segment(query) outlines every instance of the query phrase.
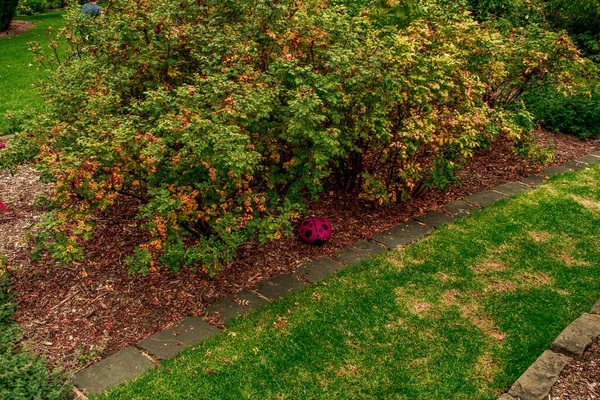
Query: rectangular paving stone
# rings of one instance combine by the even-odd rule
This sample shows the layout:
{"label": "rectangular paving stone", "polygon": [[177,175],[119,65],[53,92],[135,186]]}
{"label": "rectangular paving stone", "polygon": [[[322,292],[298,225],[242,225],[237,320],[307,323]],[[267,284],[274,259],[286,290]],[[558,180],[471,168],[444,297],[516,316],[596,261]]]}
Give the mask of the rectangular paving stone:
{"label": "rectangular paving stone", "polygon": [[451,224],[454,222],[454,218],[444,213],[433,211],[427,213],[419,216],[415,218],[415,220],[434,227],[439,228],[445,224]]}
{"label": "rectangular paving stone", "polygon": [[341,264],[328,257],[323,257],[321,258],[301,266],[295,271],[295,274],[300,276],[305,279],[314,284],[338,272],[345,267]]}
{"label": "rectangular paving stone", "polygon": [[228,319],[237,317],[237,310],[239,305],[232,300],[228,298],[223,298],[212,304],[205,309],[206,314],[210,317],[220,318],[224,323]]}
{"label": "rectangular paving stone", "polygon": [[394,249],[399,247],[408,245],[425,237],[433,231],[433,228],[428,226],[422,225],[414,221],[409,221],[382,233],[374,237],[373,240],[383,244],[390,249]]}
{"label": "rectangular paving stone", "polygon": [[594,339],[600,336],[600,315],[588,314],[584,314],[565,328],[553,343],[551,347],[553,351],[577,358],[582,358],[584,352],[591,344]]}
{"label": "rectangular paving stone", "polygon": [[352,265],[368,259],[387,251],[387,249],[379,245],[362,240],[336,254],[332,255],[333,259],[345,265]]}
{"label": "rectangular paving stone", "polygon": [[571,169],[563,166],[553,166],[551,167],[545,168],[545,169],[541,171],[541,173],[549,177],[556,175],[559,175],[572,171]]}
{"label": "rectangular paving stone", "polygon": [[557,380],[561,372],[571,359],[563,355],[555,353],[549,350],[547,350],[539,357],[511,387],[508,394],[521,400],[543,400],[547,399],[552,387]]}
{"label": "rectangular paving stone", "polygon": [[583,162],[587,164],[592,165],[599,163],[600,163],[600,157],[591,154],[579,158],[574,161]]}
{"label": "rectangular paving stone", "polygon": [[256,293],[249,291],[245,290],[237,293],[231,296],[239,303],[253,310],[262,307],[268,301],[258,296]]}
{"label": "rectangular paving stone", "polygon": [[81,390],[87,395],[97,395],[126,381],[133,379],[145,371],[155,367],[154,363],[134,348],[128,347],[113,355],[81,371],[74,376],[72,380],[73,384]]}
{"label": "rectangular paving stone", "polygon": [[586,168],[590,165],[588,163],[582,162],[575,160],[571,160],[562,165],[564,166],[563,167],[571,169],[575,171],[578,171]]}
{"label": "rectangular paving stone", "polygon": [[509,196],[515,194],[525,192],[532,190],[532,189],[524,184],[517,182],[508,182],[495,187],[493,190]]}
{"label": "rectangular paving stone", "polygon": [[205,322],[201,318],[195,317],[189,317],[167,329],[161,331],[138,342],[138,346],[157,358],[161,360],[170,359],[176,356],[183,350],[206,339],[216,335],[221,331],[218,328]]}
{"label": "rectangular paving stone", "polygon": [[223,323],[227,324],[231,322],[241,315],[244,315],[255,309],[259,308],[268,301],[249,291],[242,291],[229,297],[220,300],[207,307],[206,312],[209,316],[217,316]]}
{"label": "rectangular paving stone", "polygon": [[306,285],[288,274],[281,274],[269,280],[260,282],[255,288],[256,291],[265,297],[272,300],[276,300],[292,293],[298,292]]}
{"label": "rectangular paving stone", "polygon": [[528,186],[537,187],[544,185],[548,179],[544,176],[540,175],[529,175],[529,176],[523,179],[522,182]]}
{"label": "rectangular paving stone", "polygon": [[458,217],[465,217],[469,215],[474,212],[478,211],[477,207],[471,205],[464,201],[460,200],[459,201],[455,201],[447,204],[443,207],[446,211],[450,212],[453,216]]}
{"label": "rectangular paving stone", "polygon": [[471,195],[466,198],[467,201],[478,204],[483,208],[489,207],[491,206],[501,199],[506,198],[506,196],[500,193],[495,192],[491,191],[484,191]]}

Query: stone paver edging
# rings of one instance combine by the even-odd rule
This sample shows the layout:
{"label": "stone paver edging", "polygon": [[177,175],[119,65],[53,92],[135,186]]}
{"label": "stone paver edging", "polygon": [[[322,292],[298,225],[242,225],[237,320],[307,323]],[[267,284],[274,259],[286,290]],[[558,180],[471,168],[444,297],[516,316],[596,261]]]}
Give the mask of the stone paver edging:
{"label": "stone paver edging", "polygon": [[[139,376],[142,372],[160,365],[160,361],[172,358],[183,350],[218,334],[222,330],[213,323],[219,321],[226,325],[238,317],[246,314],[268,303],[301,290],[306,286],[315,284],[347,267],[358,263],[384,252],[409,245],[426,237],[443,225],[453,223],[455,218],[465,217],[514,194],[529,191],[544,184],[550,176],[584,168],[600,162],[600,151],[570,161],[563,166],[555,166],[544,169],[541,175],[534,175],[524,178],[522,182],[510,182],[447,204],[440,209],[429,212],[381,233],[370,239],[360,241],[329,257],[323,257],[301,266],[291,274],[283,274],[259,283],[253,290],[245,290],[218,301],[206,309],[207,321],[196,317],[188,318],[135,344],[75,374],[72,380],[74,385],[86,394],[97,394]],[[544,398],[571,356],[580,356],[594,338],[600,336],[600,300],[589,314],[585,314],[560,334],[550,350],[546,351],[521,377],[501,399],[506,400],[520,399],[525,400]]]}
{"label": "stone paver edging", "polygon": [[154,363],[133,347],[128,347],[121,350],[115,354],[85,369],[75,375],[72,381],[74,385],[85,391],[86,394],[94,395],[98,394],[123,382],[134,378],[145,371],[155,367]]}
{"label": "stone paver edging", "polygon": [[137,346],[146,351],[158,360],[166,360],[176,356],[185,349],[203,340],[212,337],[221,331],[218,328],[209,324],[202,319],[197,317],[190,317],[182,321],[167,329],[161,331],[138,342]]}

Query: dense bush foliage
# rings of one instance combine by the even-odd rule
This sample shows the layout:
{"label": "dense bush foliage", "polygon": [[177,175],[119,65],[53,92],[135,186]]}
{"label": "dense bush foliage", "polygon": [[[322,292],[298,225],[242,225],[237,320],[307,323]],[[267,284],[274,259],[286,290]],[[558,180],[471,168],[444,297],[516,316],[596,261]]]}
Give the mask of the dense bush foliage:
{"label": "dense bush foliage", "polygon": [[[561,93],[550,87],[535,92],[528,100],[537,117],[546,128],[556,131],[575,135],[584,138],[600,135],[600,69],[596,69],[592,75],[587,77],[587,81],[574,93]],[[546,4],[546,15],[553,27],[567,30],[583,53],[586,56],[600,66],[600,0],[549,0]]]}
{"label": "dense bush foliage", "polygon": [[544,127],[554,132],[568,134],[572,134],[584,139],[600,135],[600,87],[596,87],[591,90],[578,91],[573,94],[567,94],[558,92],[551,87],[543,87],[527,95],[526,101],[528,105],[538,121]]}
{"label": "dense bush foliage", "polygon": [[600,0],[547,0],[545,5],[546,17],[555,28],[564,29],[570,33],[578,45],[585,54],[599,61],[598,56],[600,53]]}
{"label": "dense bush foliage", "polygon": [[[527,103],[539,122],[548,129],[558,132],[577,135],[582,138],[587,138],[600,135],[600,68],[590,68],[582,77],[582,81],[578,88],[565,92],[558,90],[550,85],[544,86],[532,92],[527,98]],[[547,0],[544,4],[544,15],[553,28],[566,30],[570,35],[584,55],[600,66],[600,0]]]}
{"label": "dense bush foliage", "polygon": [[256,236],[261,242],[287,233],[309,195],[315,197],[332,182],[369,200],[387,203],[404,200],[427,186],[448,187],[458,166],[501,134],[510,136],[524,153],[533,119],[520,103],[522,95],[544,83],[567,89],[585,66],[568,37],[533,26],[504,33],[476,22],[464,4],[430,0],[417,2],[360,2],[312,0],[164,1],[150,3],[127,0],[112,4],[102,21],[81,17],[78,6],[69,11],[66,33],[74,55],[61,64],[42,92],[47,101],[46,112],[29,125],[12,151],[4,151],[0,166],[35,155],[46,179],[55,181],[54,210],[47,215],[41,237],[55,255],[65,260],[82,257],[79,240],[89,238],[96,212],[109,213],[118,195],[133,196],[140,200],[140,214],[152,239],[129,258],[133,270],[145,272],[156,260],[175,269],[199,265],[211,275],[233,257],[239,244]]}
{"label": "dense bush foliage", "polygon": [[50,10],[54,10],[67,7],[67,0],[19,0],[19,2],[16,10],[16,14],[21,15],[30,15],[43,13]]}
{"label": "dense bush foliage", "polygon": [[17,9],[17,13],[21,15],[30,15],[44,12],[50,7],[46,1],[47,0],[20,0]]}
{"label": "dense bush foliage", "polygon": [[22,400],[33,399],[39,400],[46,399],[65,399],[70,397],[70,386],[64,383],[64,379],[58,375],[49,373],[45,365],[41,360],[18,348],[17,344],[21,338],[20,330],[17,324],[12,320],[15,308],[15,304],[8,290],[8,275],[0,273],[0,398],[5,400],[16,399]]}
{"label": "dense bush foliage", "polygon": [[[547,29],[566,30],[586,57],[594,61],[600,61],[600,1],[594,0],[469,0],[471,11],[478,20],[495,26],[504,31],[517,27],[528,27],[533,23]],[[556,132],[576,135],[582,138],[587,138],[600,134],[600,96],[597,91],[600,86],[599,70],[588,64],[577,87],[573,87],[566,91],[556,88],[551,84],[543,85],[529,92],[525,98],[527,107],[533,114],[537,122],[546,128]]]}
{"label": "dense bush foliage", "polygon": [[7,30],[15,14],[15,11],[17,6],[18,0],[0,0],[0,32]]}
{"label": "dense bush foliage", "polygon": [[500,29],[505,29],[524,26],[533,23],[540,24],[544,22],[543,11],[543,2],[539,0],[468,0],[468,4],[475,18],[480,21],[494,21]]}

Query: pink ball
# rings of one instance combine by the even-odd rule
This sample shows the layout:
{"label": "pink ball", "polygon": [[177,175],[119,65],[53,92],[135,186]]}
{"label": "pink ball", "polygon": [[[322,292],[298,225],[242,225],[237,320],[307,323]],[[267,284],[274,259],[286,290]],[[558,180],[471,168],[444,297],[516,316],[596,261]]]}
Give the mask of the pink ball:
{"label": "pink ball", "polygon": [[298,235],[301,240],[307,243],[314,244],[321,244],[330,239],[332,231],[331,230],[331,224],[328,220],[324,218],[311,217],[303,220],[298,229]]}

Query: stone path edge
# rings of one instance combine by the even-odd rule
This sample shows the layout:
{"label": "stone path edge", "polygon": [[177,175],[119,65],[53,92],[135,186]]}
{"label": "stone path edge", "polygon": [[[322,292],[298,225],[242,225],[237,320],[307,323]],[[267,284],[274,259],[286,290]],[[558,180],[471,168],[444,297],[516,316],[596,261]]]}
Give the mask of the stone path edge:
{"label": "stone path edge", "polygon": [[[428,236],[443,225],[453,223],[456,218],[466,217],[482,208],[488,207],[500,200],[522,192],[527,192],[543,185],[550,177],[585,168],[600,162],[600,152],[594,152],[559,166],[555,166],[544,169],[539,175],[530,175],[521,182],[507,182],[492,189],[473,194],[464,199],[452,202],[447,210],[445,206],[414,218],[366,240],[362,240],[331,256],[326,256],[300,266],[291,274],[283,274],[261,282],[255,288],[236,293],[220,300],[207,308],[207,322],[201,323],[198,318],[193,319],[198,326],[198,334],[185,331],[185,340],[175,341],[176,345],[182,347],[176,351],[148,351],[147,344],[151,338],[158,350],[161,346],[173,346],[173,337],[179,335],[174,329],[192,319],[188,318],[150,336],[76,373],[71,377],[79,398],[85,398],[85,394],[97,394],[135,378],[152,366],[148,365],[137,370],[135,365],[131,365],[127,373],[119,377],[110,371],[111,361],[122,356],[125,349],[130,357],[138,360],[143,357],[156,366],[160,366],[160,361],[172,358],[186,348],[206,340],[218,334],[222,330],[215,325],[227,325],[238,317],[243,316],[263,306],[318,282],[350,266],[364,261],[385,252],[413,244]],[[566,363],[558,362],[549,353],[558,354],[548,349],[519,379],[523,378],[532,369],[534,377],[538,365],[553,365],[557,371],[556,380]],[[522,395],[515,386],[524,387],[523,383],[517,380],[509,392],[501,396],[500,400],[522,400],[537,399],[541,397],[514,397]],[[600,336],[600,300],[588,315],[597,317],[599,333],[594,337]],[[461,208],[460,213],[452,210],[460,203],[464,203],[465,210]],[[544,361],[543,356],[553,358],[554,363]],[[559,359],[570,357],[566,355],[559,354]],[[161,338],[165,338],[165,344],[158,343]],[[483,205],[477,202],[481,197]],[[135,375],[130,372],[140,370]],[[536,376],[546,376],[542,373]]]}

